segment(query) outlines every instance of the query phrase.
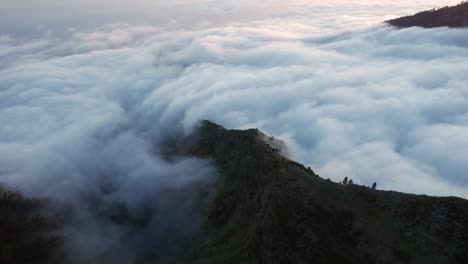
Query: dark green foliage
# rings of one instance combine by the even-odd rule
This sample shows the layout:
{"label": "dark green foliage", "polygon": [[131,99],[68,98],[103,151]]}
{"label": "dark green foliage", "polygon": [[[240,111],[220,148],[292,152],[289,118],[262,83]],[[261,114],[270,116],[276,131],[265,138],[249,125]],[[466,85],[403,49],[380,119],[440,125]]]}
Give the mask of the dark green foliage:
{"label": "dark green foliage", "polygon": [[457,263],[467,257],[468,239],[468,201],[456,198],[438,198],[374,190],[353,184],[344,185],[321,179],[309,169],[272,151],[270,147],[260,139],[258,130],[226,130],[215,124],[205,121],[200,128],[197,142],[192,149],[192,155],[213,159],[223,178],[222,183],[207,220],[206,229],[212,238],[203,244],[204,253],[195,258],[195,263],[384,263]]}
{"label": "dark green foliage", "polygon": [[430,10],[418,13],[412,16],[408,16],[395,19],[386,22],[399,28],[414,27],[414,26],[427,28],[440,27],[451,27],[455,28],[464,27],[468,27],[468,2],[465,1],[455,6],[449,7],[442,7],[444,8]]}
{"label": "dark green foliage", "polygon": [[60,237],[53,234],[59,225],[58,221],[44,213],[42,213],[45,209],[46,205],[46,201],[25,198],[21,194],[14,192],[9,192],[0,187],[0,263],[17,264],[48,264],[53,263],[53,258],[58,254],[62,241]]}
{"label": "dark green foliage", "polygon": [[[178,150],[165,152],[169,160],[175,155],[185,154],[212,159],[221,176],[215,199],[207,209],[204,230],[206,234],[187,242],[186,256],[179,257],[192,264],[263,264],[314,263],[318,264],[337,263],[343,264],[378,263],[464,263],[468,256],[468,201],[452,197],[440,198],[376,190],[376,183],[370,188],[356,185],[346,177],[342,184],[322,179],[309,168],[286,158],[262,141],[259,130],[228,130],[209,122],[204,122],[192,138],[186,140],[187,144],[171,143]],[[25,198],[20,194],[0,189],[0,264],[53,264],[55,259],[61,252],[61,238],[55,235],[61,223],[51,216],[47,201]],[[101,212],[115,224],[124,225],[132,222],[137,228],[146,224],[143,220],[130,218],[125,204],[115,203],[109,210]]]}

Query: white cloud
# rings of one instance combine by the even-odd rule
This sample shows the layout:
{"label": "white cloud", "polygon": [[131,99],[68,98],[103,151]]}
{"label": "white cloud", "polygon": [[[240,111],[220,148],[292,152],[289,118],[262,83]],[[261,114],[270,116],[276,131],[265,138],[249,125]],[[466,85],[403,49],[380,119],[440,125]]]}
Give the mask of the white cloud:
{"label": "white cloud", "polygon": [[[384,142],[382,150],[393,155],[406,164],[412,170],[396,171],[391,178],[403,172],[409,179],[415,171],[434,180],[435,187],[442,181],[454,186],[443,192],[434,191],[437,187],[425,188],[385,179],[376,179],[390,183],[385,188],[422,193],[466,196],[466,180],[461,177],[465,161],[458,153],[467,148],[463,136],[451,137],[450,151],[442,155],[422,155],[426,150],[437,147],[426,142],[431,137],[446,137],[435,128],[447,125],[453,133],[463,135],[466,124],[459,121],[466,119],[467,105],[465,73],[467,52],[463,39],[466,30],[442,29],[418,29],[396,30],[383,26],[326,37],[303,38],[302,34],[259,27],[251,27],[245,24],[198,31],[163,31],[158,28],[123,25],[111,25],[91,33],[75,33],[66,41],[51,38],[5,48],[3,58],[17,57],[0,75],[2,86],[2,137],[5,144],[46,139],[52,135],[74,129],[83,130],[83,137],[90,137],[90,131],[121,125],[155,135],[172,127],[181,125],[188,129],[199,119],[210,119],[230,127],[246,127],[256,125],[272,133],[289,135],[297,149],[293,153],[294,157],[325,173],[330,170],[330,164],[343,163],[343,157],[352,156],[345,167],[362,183],[370,184],[380,172],[375,168],[364,171],[351,162],[360,146],[374,142]],[[420,165],[428,166],[432,170],[422,170]],[[65,141],[75,134],[62,136]],[[423,45],[415,43],[415,39],[423,41]]]}
{"label": "white cloud", "polygon": [[[127,202],[145,198],[148,193],[161,191],[168,179],[176,179],[171,188],[179,187],[196,168],[201,172],[190,179],[196,182],[214,174],[213,168],[202,160],[184,160],[168,164],[158,153],[158,142],[180,128],[189,131],[199,119],[208,119],[231,128],[257,127],[286,141],[292,158],[311,166],[323,177],[339,181],[346,176],[361,184],[377,183],[379,188],[424,194],[468,197],[467,159],[468,99],[468,46],[465,29],[412,29],[397,30],[376,23],[386,13],[402,13],[401,7],[415,7],[404,1],[365,5],[363,1],[353,1],[340,8],[329,3],[318,6],[298,2],[283,10],[269,11],[273,17],[222,23],[205,23],[202,29],[185,29],[180,18],[175,25],[140,26],[119,23],[102,26],[91,32],[75,28],[65,35],[50,34],[38,39],[27,40],[13,36],[0,36],[0,180],[30,193],[58,197],[74,197],[94,184],[111,176],[123,187],[114,200],[123,199]],[[93,228],[81,226],[78,233],[92,233]],[[428,6],[427,2],[421,1],[414,6]]]}

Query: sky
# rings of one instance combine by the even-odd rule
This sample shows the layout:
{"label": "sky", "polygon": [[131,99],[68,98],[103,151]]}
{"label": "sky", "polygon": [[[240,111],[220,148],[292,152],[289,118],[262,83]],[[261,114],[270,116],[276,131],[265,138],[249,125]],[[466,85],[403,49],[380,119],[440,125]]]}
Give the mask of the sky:
{"label": "sky", "polygon": [[[381,23],[385,20],[427,9],[453,4],[458,1],[386,1],[214,1],[206,0],[184,1],[63,1],[1,0],[0,12],[0,183],[33,196],[52,198],[75,208],[75,215],[65,231],[73,237],[72,256],[82,256],[77,262],[100,257],[134,228],[110,224],[101,218],[102,214],[123,203],[132,219],[140,219],[150,210],[152,216],[146,229],[133,235],[131,246],[115,255],[126,263],[146,249],[140,246],[151,236],[164,237],[164,232],[184,225],[181,238],[199,231],[200,204],[205,204],[216,183],[217,172],[209,160],[184,158],[168,161],[164,156],[163,143],[169,138],[190,133],[200,120],[207,119],[233,129],[257,128],[287,142],[289,157],[313,168],[320,176],[337,182],[348,176],[356,183],[369,186],[376,182],[379,189],[431,195],[468,197],[468,63],[468,29],[396,29]],[[102,206],[92,206],[97,199]],[[91,235],[95,244],[88,243]]]}

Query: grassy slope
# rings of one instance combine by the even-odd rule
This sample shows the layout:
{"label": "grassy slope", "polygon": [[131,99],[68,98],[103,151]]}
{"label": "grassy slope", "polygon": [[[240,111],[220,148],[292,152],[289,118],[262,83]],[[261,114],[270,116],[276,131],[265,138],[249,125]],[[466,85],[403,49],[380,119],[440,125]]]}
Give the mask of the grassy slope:
{"label": "grassy slope", "polygon": [[258,130],[228,130],[209,122],[204,122],[200,129],[197,142],[191,152],[198,157],[213,158],[221,173],[224,182],[210,211],[207,227],[213,239],[200,245],[195,263],[461,263],[468,258],[468,201],[454,197],[440,198],[374,190],[356,185],[343,185],[324,180],[299,164],[284,158],[275,152],[257,136]]}
{"label": "grassy slope", "polygon": [[454,27],[452,28],[468,27],[468,2],[463,2],[458,5],[450,7],[446,7],[438,9],[430,10],[418,13],[414,15],[399,18],[387,21],[386,22],[390,24],[401,28],[412,27],[414,26],[427,28],[440,27]]}

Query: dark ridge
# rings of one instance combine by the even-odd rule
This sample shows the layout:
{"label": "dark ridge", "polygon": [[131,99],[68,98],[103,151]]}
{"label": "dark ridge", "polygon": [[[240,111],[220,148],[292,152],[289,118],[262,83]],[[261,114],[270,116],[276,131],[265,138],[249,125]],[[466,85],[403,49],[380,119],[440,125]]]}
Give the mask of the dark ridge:
{"label": "dark ridge", "polygon": [[[346,264],[377,263],[465,263],[468,258],[468,201],[460,198],[450,197],[433,197],[378,190],[360,185],[336,183],[323,179],[312,170],[283,156],[280,142],[256,129],[242,130],[229,130],[205,120],[191,137],[177,136],[166,144],[164,153],[169,161],[178,156],[190,156],[211,159],[216,166],[221,177],[215,186],[202,184],[194,190],[185,188],[169,189],[162,195],[145,200],[145,204],[153,206],[136,215],[130,214],[127,205],[123,203],[103,204],[94,196],[89,197],[90,203],[98,207],[94,212],[105,223],[121,227],[128,231],[117,244],[101,255],[88,261],[78,261],[82,256],[72,256],[72,262],[62,248],[67,239],[56,235],[67,220],[59,221],[48,201],[26,198],[20,194],[0,188],[0,262],[9,264],[102,263],[130,264],[137,263],[245,264],[334,263]],[[188,212],[181,221],[155,221],[159,215],[180,213],[186,201],[194,201],[203,212]],[[193,231],[185,226],[192,224],[198,226],[197,217],[200,213],[204,221],[203,229]],[[111,193],[116,186],[103,185],[101,192]],[[179,197],[166,204],[160,197]],[[214,197],[205,197],[215,189]]]}
{"label": "dark ridge", "polygon": [[47,201],[36,199],[32,199],[26,198],[19,193],[8,191],[0,186],[0,263],[17,264],[45,264],[56,263],[55,261],[59,256],[62,244],[62,238],[54,233],[59,229],[60,223],[55,217],[49,214]]}
{"label": "dark ridge", "polygon": [[411,16],[407,16],[387,21],[385,22],[387,23],[400,28],[415,27],[433,28],[436,27],[446,27],[457,28],[468,27],[468,2],[465,1],[455,6],[449,7],[448,6],[438,9],[434,9],[421,12]]}
{"label": "dark ridge", "polygon": [[193,263],[279,263],[464,263],[468,256],[468,200],[452,197],[433,197],[378,190],[359,185],[335,183],[321,178],[311,170],[280,155],[256,129],[244,130],[228,130],[205,120],[197,133],[198,141],[192,146],[191,153],[196,156],[213,159],[220,172],[223,182],[207,215],[206,229],[212,238],[194,248]]}

